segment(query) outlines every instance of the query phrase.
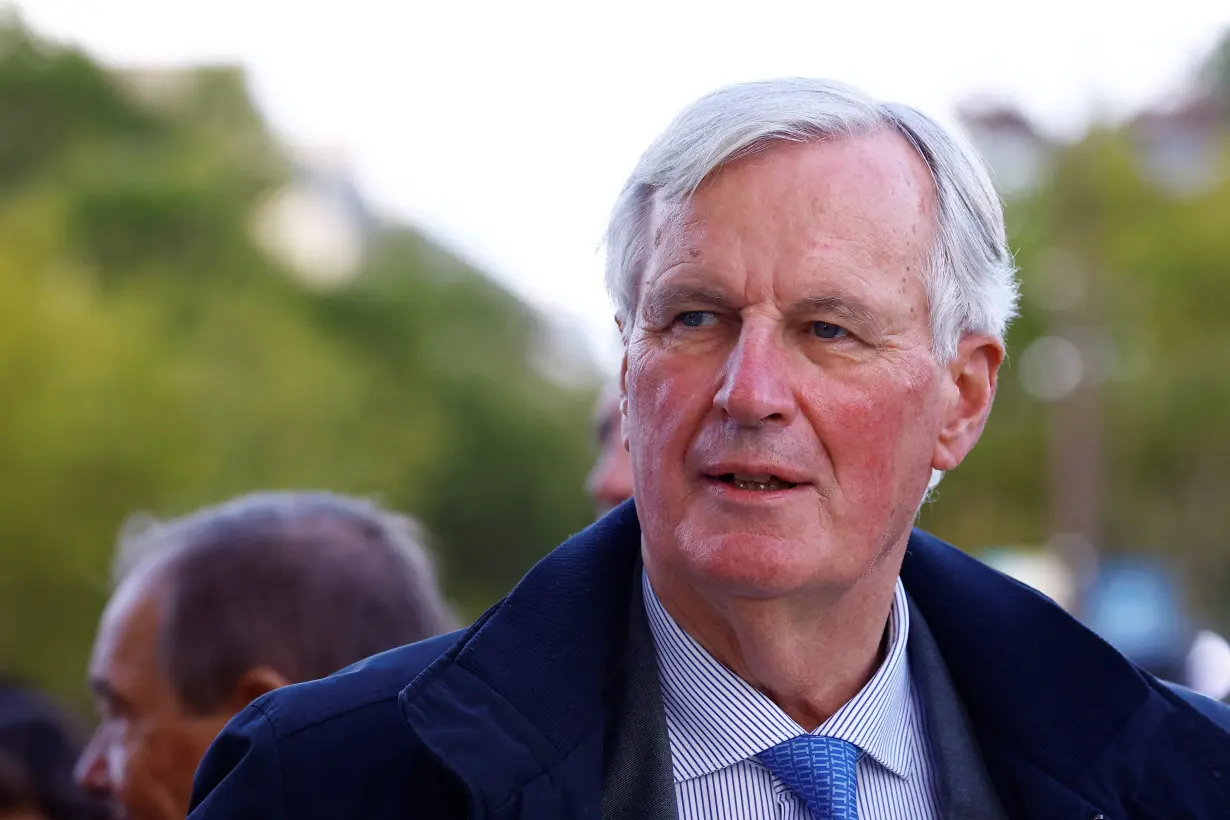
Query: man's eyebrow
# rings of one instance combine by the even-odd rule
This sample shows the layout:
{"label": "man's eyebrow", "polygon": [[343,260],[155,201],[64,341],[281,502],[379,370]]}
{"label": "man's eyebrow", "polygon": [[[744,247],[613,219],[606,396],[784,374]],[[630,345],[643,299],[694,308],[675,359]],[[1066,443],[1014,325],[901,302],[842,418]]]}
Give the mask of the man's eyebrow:
{"label": "man's eyebrow", "polygon": [[795,303],[792,308],[793,312],[800,314],[817,313],[830,314],[842,320],[854,323],[863,328],[878,331],[882,328],[883,323],[876,313],[857,300],[841,296],[830,295],[804,298]]}
{"label": "man's eyebrow", "polygon": [[[686,284],[666,284],[647,291],[642,307],[646,316],[658,318],[683,306],[696,309],[711,308],[737,312],[730,300],[720,291],[702,286]],[[839,295],[823,295],[800,299],[791,306],[790,312],[796,314],[810,314],[821,313],[834,316],[838,320],[856,325],[864,331],[881,332],[884,322],[874,311],[856,299]]]}
{"label": "man's eyebrow", "polygon": [[644,301],[644,311],[647,316],[657,317],[682,305],[731,309],[731,303],[721,292],[713,289],[682,284],[678,285],[668,284],[656,287],[647,292]]}

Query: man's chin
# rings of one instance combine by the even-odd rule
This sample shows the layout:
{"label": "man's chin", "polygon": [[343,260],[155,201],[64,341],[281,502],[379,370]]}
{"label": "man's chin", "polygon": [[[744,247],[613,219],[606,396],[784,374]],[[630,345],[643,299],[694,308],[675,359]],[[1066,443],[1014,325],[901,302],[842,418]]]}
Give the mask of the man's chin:
{"label": "man's chin", "polygon": [[730,594],[747,597],[768,598],[787,594],[821,583],[838,568],[815,553],[815,546],[801,542],[795,537],[778,536],[752,532],[734,532],[700,539],[685,549],[685,561],[696,580],[706,586],[717,587]]}

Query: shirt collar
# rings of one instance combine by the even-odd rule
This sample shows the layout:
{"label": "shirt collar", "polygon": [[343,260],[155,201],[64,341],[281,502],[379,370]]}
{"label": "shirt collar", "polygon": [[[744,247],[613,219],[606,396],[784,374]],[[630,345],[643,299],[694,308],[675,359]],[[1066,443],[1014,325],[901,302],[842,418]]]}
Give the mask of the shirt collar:
{"label": "shirt collar", "polygon": [[[672,776],[676,783],[711,773],[752,757],[770,747],[804,733],[803,729],[772,701],[721,664],[678,625],[657,599],[647,575],[643,575],[645,606],[658,657],[663,699],[672,756]],[[906,648],[909,634],[909,612],[903,584],[898,579],[888,620],[888,647],[884,661],[866,685],[813,733],[848,741],[896,776],[905,777],[909,774],[913,734],[909,731],[914,712]]]}

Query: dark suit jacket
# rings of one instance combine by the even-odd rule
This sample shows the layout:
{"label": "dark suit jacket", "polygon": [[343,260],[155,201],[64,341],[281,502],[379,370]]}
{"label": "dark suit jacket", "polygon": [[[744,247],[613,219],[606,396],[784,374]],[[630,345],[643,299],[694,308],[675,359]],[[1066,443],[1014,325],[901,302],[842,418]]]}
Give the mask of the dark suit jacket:
{"label": "dark suit jacket", "polygon": [[[642,817],[664,820],[672,815],[668,753],[646,659],[653,647],[636,638],[635,594],[639,553],[639,528],[630,502],[559,547],[470,629],[377,656],[330,678],[281,690],[252,703],[220,735],[198,771],[191,820],[333,820],[342,816],[379,820],[486,818],[540,820],[613,817],[628,807],[629,782],[645,786]],[[950,706],[964,722],[965,763],[954,764],[936,736],[948,801],[987,799],[977,789],[990,786],[1006,817],[1039,820],[1181,820],[1230,818],[1230,709],[1166,686],[1141,671],[1045,598],[922,532],[911,537],[901,575],[946,684]],[[648,765],[632,772],[615,765],[620,749],[643,747]],[[911,666],[919,676],[918,646],[911,640]],[[934,687],[927,695],[929,717],[936,701]]]}
{"label": "dark suit jacket", "polygon": [[[677,820],[675,792],[671,777],[671,760],[653,639],[646,618],[641,584],[635,583],[630,597],[628,635],[619,668],[624,671],[615,686],[608,719],[600,820]],[[1004,820],[1005,815],[977,747],[977,741],[925,619],[911,601],[911,626],[908,647],[911,675],[920,692],[939,781],[944,820]],[[639,580],[640,562],[634,570]]]}

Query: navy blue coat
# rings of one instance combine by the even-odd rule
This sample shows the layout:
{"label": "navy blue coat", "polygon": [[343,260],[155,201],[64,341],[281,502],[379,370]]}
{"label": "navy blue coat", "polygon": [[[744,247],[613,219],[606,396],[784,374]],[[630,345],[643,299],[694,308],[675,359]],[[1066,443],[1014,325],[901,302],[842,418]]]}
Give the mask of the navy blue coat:
{"label": "navy blue coat", "polygon": [[[513,591],[468,630],[384,653],[329,678],[276,691],[254,702],[219,736],[197,773],[190,820],[386,820],[476,818],[555,820],[600,817],[603,758],[618,648],[628,627],[630,590],[639,580],[639,528],[630,502],[562,545],[537,565]],[[901,572],[906,589],[929,625],[971,721],[987,770],[1009,817],[1042,820],[1226,820],[1230,811],[1230,708],[1162,684],[1139,669],[1045,598],[923,532],[913,532]]]}

